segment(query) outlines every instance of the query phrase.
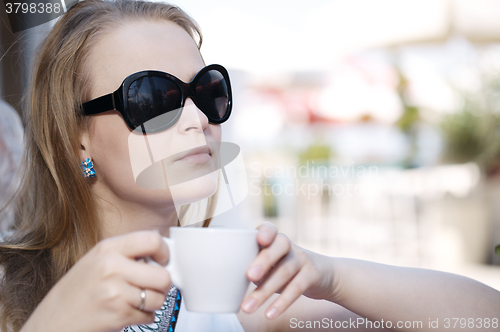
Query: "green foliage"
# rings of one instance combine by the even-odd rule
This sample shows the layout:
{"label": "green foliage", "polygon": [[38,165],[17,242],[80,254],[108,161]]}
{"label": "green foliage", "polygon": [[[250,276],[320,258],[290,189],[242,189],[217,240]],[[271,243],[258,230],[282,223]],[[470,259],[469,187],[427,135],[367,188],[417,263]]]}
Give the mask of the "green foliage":
{"label": "green foliage", "polygon": [[499,256],[500,256],[500,245],[497,245],[495,249],[496,254]]}
{"label": "green foliage", "polygon": [[333,154],[332,150],[329,146],[325,144],[320,142],[316,142],[310,146],[301,153],[300,152],[299,158],[300,164],[305,165],[308,160],[329,160]]}
{"label": "green foliage", "polygon": [[473,161],[477,163],[483,170],[487,172],[495,166],[500,158],[500,77],[492,79],[486,81],[485,88],[479,93],[461,93],[463,101],[462,106],[456,113],[445,116],[441,123],[441,127],[445,144],[445,149],[444,160],[448,162],[462,163]]}
{"label": "green foliage", "polygon": [[465,109],[457,113],[446,116],[442,124],[442,129],[446,144],[445,159],[454,162],[462,163],[475,160],[479,157],[485,148],[488,141],[485,119],[469,110]]}
{"label": "green foliage", "polygon": [[410,131],[414,124],[420,120],[420,115],[419,110],[416,106],[412,106],[408,105],[405,104],[403,113],[396,123],[396,124],[402,131],[406,133],[410,132]]}
{"label": "green foliage", "polygon": [[264,216],[268,218],[273,218],[277,217],[278,213],[277,208],[277,200],[275,196],[272,191],[272,180],[268,179],[262,183],[263,196],[262,194],[263,202]]}

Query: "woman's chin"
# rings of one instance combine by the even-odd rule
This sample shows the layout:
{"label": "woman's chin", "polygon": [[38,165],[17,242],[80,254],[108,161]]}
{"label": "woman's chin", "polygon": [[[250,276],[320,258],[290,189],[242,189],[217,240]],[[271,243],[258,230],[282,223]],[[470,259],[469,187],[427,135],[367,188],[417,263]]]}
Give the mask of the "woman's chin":
{"label": "woman's chin", "polygon": [[208,174],[208,175],[186,182],[171,186],[169,187],[172,197],[173,201],[176,207],[197,202],[207,198],[211,196],[216,193],[217,187],[217,176],[213,174]]}

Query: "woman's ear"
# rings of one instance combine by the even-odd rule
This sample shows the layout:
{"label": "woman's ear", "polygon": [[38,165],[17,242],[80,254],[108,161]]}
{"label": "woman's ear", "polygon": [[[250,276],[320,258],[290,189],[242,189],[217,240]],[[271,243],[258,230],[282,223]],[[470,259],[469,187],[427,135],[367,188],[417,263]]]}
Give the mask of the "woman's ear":
{"label": "woman's ear", "polygon": [[80,150],[79,148],[80,160],[82,161],[86,160],[88,158],[92,159],[91,152],[90,136],[89,133],[88,129],[83,129],[80,135]]}

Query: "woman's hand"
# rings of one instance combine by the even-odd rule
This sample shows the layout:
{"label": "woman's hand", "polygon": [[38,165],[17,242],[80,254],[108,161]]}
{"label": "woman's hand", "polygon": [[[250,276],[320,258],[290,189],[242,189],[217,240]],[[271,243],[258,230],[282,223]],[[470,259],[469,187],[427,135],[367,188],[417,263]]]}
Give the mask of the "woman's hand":
{"label": "woman's hand", "polygon": [[[156,261],[163,264],[168,260],[169,255],[168,248],[158,232],[152,231],[141,231],[107,239],[100,242],[84,256],[61,278],[37,307],[21,330],[22,332],[35,331],[120,331],[124,326],[150,323],[154,322],[154,311],[160,309],[164,302],[171,285],[169,273],[163,268],[135,260],[141,257],[150,256]],[[147,291],[143,310],[139,310],[142,301],[141,294],[143,289]]]}
{"label": "woman's hand", "polygon": [[330,299],[333,293],[333,273],[328,257],[307,251],[294,244],[283,234],[278,234],[275,226],[269,223],[265,223],[258,227],[259,231],[257,236],[257,240],[262,249],[247,271],[247,277],[258,286],[242,303],[241,307],[244,312],[252,313],[259,307],[272,295],[277,292],[282,293],[269,307],[266,311],[266,318],[274,319],[284,312],[301,294],[316,299]]}
{"label": "woman's hand", "polygon": [[[466,277],[431,270],[399,267],[352,259],[327,257],[304,250],[290,242],[285,236],[277,233],[275,227],[269,224],[259,226],[258,241],[262,250],[247,271],[247,277],[257,284],[257,288],[250,293],[240,306],[244,312],[252,313],[276,292],[281,292],[266,310],[266,316],[271,319],[278,317],[302,294],[313,299],[325,299],[329,301],[309,301],[302,299],[298,311],[296,306],[293,310],[295,321],[319,321],[334,322],[347,329],[355,322],[354,329],[366,331],[420,331],[428,320],[444,322],[451,317],[467,317],[480,325],[488,318],[489,326],[482,325],[484,330],[498,331],[498,325],[493,325],[493,319],[497,319],[500,311],[500,294],[497,290]],[[258,330],[279,331],[289,331],[293,320],[279,319],[270,324],[260,324]],[[436,331],[446,330],[446,326],[440,325]],[[367,320],[374,324],[366,324]]]}

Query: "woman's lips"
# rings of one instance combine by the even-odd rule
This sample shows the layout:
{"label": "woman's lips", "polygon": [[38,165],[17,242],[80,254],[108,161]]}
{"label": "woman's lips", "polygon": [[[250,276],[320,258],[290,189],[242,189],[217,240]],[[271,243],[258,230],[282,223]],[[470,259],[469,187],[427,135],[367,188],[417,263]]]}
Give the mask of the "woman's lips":
{"label": "woman's lips", "polygon": [[210,161],[211,161],[211,151],[210,146],[207,145],[203,146],[199,146],[189,150],[185,151],[179,155],[181,156],[174,161],[177,161],[193,163],[206,163]]}
{"label": "woman's lips", "polygon": [[211,158],[209,154],[207,153],[198,153],[194,154],[190,154],[184,157],[177,160],[175,161],[178,162],[200,163],[199,164],[210,162],[211,160]]}

